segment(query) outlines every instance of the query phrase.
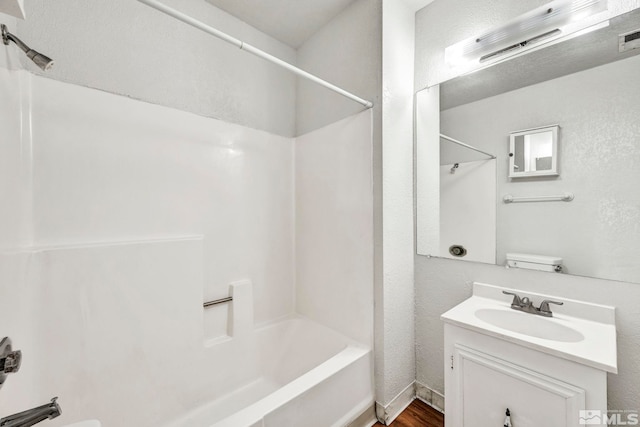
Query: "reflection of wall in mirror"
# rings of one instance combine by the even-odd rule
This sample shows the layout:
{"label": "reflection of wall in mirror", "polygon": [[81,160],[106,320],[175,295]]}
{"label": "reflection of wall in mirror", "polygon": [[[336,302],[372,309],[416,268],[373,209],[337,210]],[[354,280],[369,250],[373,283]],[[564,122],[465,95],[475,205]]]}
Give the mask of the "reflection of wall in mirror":
{"label": "reflection of wall in mirror", "polygon": [[[636,136],[640,134],[640,87],[636,73],[640,67],[640,55],[443,111],[441,117],[441,132],[453,134],[461,140],[473,140],[475,146],[498,155],[498,199],[507,194],[518,196],[538,196],[573,192],[576,197],[571,203],[557,202],[510,204],[497,203],[498,226],[497,261],[503,265],[505,252],[517,252],[559,255],[565,260],[566,273],[638,282],[640,278],[640,204],[640,194],[637,189],[640,173],[637,167],[640,151]],[[559,177],[511,181],[507,178],[509,133],[517,129],[526,129],[548,123],[560,123],[563,131],[559,154],[562,173]]]}
{"label": "reflection of wall in mirror", "polygon": [[453,245],[462,245],[468,252],[462,259],[469,261],[496,263],[496,159],[462,163],[455,169],[455,173],[451,173],[452,164],[440,166],[440,247],[439,256],[449,258],[459,259],[449,253],[449,247]]}
{"label": "reflection of wall in mirror", "polygon": [[526,171],[532,171],[547,170],[551,169],[551,160],[553,152],[553,132],[541,132],[539,133],[535,133],[525,136],[525,155],[527,166]]}

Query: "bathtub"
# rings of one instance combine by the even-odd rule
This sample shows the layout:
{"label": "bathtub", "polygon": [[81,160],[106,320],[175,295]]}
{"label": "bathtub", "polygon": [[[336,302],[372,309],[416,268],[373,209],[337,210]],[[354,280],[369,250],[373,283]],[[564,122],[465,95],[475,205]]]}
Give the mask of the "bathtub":
{"label": "bathtub", "polygon": [[242,368],[252,373],[251,377],[219,397],[169,423],[165,427],[287,427],[291,426],[320,427],[345,427],[374,404],[372,377],[372,353],[370,348],[355,342],[328,328],[302,317],[296,317],[256,329],[247,342],[242,344],[244,348],[250,348],[256,357],[249,358],[250,362]]}

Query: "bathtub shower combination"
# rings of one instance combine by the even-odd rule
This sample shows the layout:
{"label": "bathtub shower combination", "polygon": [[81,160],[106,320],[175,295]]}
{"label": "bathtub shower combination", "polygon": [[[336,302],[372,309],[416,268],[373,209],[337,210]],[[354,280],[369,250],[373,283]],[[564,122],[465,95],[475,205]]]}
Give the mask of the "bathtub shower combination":
{"label": "bathtub shower combination", "polygon": [[[3,342],[0,412],[7,426],[19,427],[42,421],[53,427],[280,427],[284,426],[343,427],[373,414],[373,307],[372,124],[371,103],[153,0],[139,1],[362,104],[366,110],[293,139],[163,106],[38,76],[26,71],[0,68],[1,113],[7,144],[0,145],[0,182],[17,184],[0,188],[6,206],[13,209],[0,224],[0,282],[12,285],[0,287],[0,338]],[[30,48],[3,26],[3,41],[16,43],[44,72],[52,67],[54,61]],[[69,65],[59,57],[55,69]],[[149,14],[164,16],[146,7]]]}
{"label": "bathtub shower combination", "polygon": [[221,397],[192,411],[166,427],[212,426],[217,427],[235,427],[242,426],[269,427],[302,425],[307,426],[345,426],[371,406],[371,350],[329,329],[307,319],[298,317],[261,327],[255,331],[246,343],[246,351],[253,355],[250,366],[244,366],[253,378]]}

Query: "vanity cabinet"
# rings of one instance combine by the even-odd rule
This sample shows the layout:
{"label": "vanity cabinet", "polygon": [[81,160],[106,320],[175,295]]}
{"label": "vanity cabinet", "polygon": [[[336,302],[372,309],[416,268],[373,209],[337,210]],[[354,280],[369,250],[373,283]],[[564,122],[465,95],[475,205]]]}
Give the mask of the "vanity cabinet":
{"label": "vanity cabinet", "polygon": [[[607,372],[616,372],[615,353],[615,325],[582,320],[561,314],[552,320],[531,314],[512,312],[509,302],[505,302],[500,290],[490,285],[474,284],[474,296],[443,315],[445,344],[444,348],[445,368],[445,427],[500,427],[504,425],[506,409],[510,410],[512,427],[578,427],[586,425],[607,426]],[[488,310],[502,313],[511,323],[501,328],[482,322],[477,314]],[[575,328],[576,335],[562,334],[561,326]],[[607,307],[598,306],[595,311],[605,319]],[[552,330],[544,339],[523,332],[537,335],[544,334],[542,330]],[[588,307],[570,308],[582,313],[590,311]],[[531,316],[522,318],[523,325],[518,325],[520,316]],[[554,332],[551,323],[560,325]],[[602,345],[597,344],[599,339],[603,339]],[[485,298],[491,294],[495,299]],[[539,330],[528,326],[539,326]],[[567,300],[566,305],[574,302]]]}
{"label": "vanity cabinet", "polygon": [[483,335],[445,324],[446,369],[445,378],[445,400],[446,427],[503,427],[506,408],[510,410],[513,427],[575,427],[585,425],[580,423],[580,411],[597,409],[606,411],[606,372],[546,355]]}

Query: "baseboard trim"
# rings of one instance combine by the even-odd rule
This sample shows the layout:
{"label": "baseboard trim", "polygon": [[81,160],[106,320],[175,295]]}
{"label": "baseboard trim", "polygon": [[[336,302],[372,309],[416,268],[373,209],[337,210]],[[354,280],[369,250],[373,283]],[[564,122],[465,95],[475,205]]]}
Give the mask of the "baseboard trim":
{"label": "baseboard trim", "polygon": [[415,382],[412,382],[402,391],[385,406],[376,401],[376,416],[378,420],[385,425],[391,424],[398,416],[401,413],[407,408],[416,397],[416,393]]}
{"label": "baseboard trim", "polygon": [[445,403],[445,396],[438,392],[428,386],[416,381],[415,385],[416,393],[416,397],[425,403],[442,413],[444,413]]}

